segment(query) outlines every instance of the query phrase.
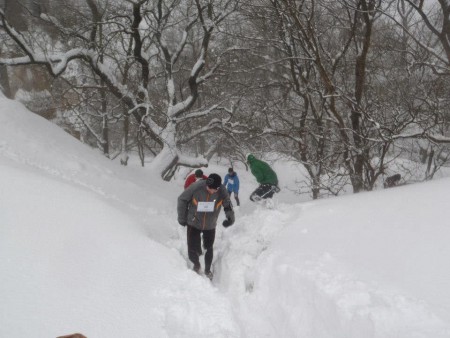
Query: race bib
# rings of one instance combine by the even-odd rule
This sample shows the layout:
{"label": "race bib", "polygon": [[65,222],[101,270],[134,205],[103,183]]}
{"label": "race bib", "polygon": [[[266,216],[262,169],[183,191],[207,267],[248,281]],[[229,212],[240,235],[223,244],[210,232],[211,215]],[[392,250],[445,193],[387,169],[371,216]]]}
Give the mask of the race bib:
{"label": "race bib", "polygon": [[213,202],[199,202],[197,207],[197,211],[200,212],[212,212],[214,211],[214,207],[215,203]]}
{"label": "race bib", "polygon": [[229,179],[228,182],[228,183],[232,185],[233,183],[234,185],[234,180],[233,179]]}

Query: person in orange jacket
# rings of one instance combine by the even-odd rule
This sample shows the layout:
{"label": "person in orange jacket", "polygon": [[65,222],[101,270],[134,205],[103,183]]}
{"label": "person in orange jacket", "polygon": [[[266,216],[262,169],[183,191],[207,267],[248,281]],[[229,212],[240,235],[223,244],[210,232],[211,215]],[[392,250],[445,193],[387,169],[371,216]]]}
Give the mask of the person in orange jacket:
{"label": "person in orange jacket", "polygon": [[211,267],[213,259],[213,246],[215,239],[217,220],[220,212],[223,207],[226,218],[222,224],[225,228],[234,224],[235,217],[231,201],[226,188],[222,183],[221,177],[217,174],[213,173],[206,179],[192,185],[181,193],[177,202],[178,223],[187,228],[187,237],[188,255],[189,259],[193,264],[193,270],[199,274],[201,267],[199,257],[199,249],[201,249],[201,236],[203,239],[203,246],[205,250],[205,263],[204,272],[205,276],[212,280],[213,274]]}

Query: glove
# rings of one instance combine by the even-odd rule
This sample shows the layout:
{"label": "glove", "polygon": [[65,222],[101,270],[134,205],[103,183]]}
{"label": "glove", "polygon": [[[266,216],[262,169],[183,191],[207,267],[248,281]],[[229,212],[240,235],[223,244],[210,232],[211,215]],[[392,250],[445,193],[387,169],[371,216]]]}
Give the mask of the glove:
{"label": "glove", "polygon": [[178,220],[178,223],[182,226],[186,226],[187,225],[186,221],[182,221]]}
{"label": "glove", "polygon": [[225,227],[228,227],[234,224],[235,219],[233,210],[231,209],[230,209],[226,211],[225,214],[227,218],[227,219],[223,221],[222,225]]}
{"label": "glove", "polygon": [[222,224],[224,227],[228,227],[232,225],[233,225],[234,222],[232,220],[228,219],[224,220]]}
{"label": "glove", "polygon": [[225,217],[228,218],[224,221],[223,221],[222,225],[226,228],[234,224],[234,215],[233,206],[230,201],[230,205],[223,208],[225,209],[223,209],[225,212]]}

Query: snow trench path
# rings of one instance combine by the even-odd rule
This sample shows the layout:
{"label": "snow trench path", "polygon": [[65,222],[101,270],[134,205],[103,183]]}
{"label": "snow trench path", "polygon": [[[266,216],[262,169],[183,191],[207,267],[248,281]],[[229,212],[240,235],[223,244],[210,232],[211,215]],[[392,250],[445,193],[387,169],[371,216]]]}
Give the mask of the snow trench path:
{"label": "snow trench path", "polygon": [[[213,264],[214,278],[212,284],[222,295],[229,299],[232,305],[241,330],[241,337],[251,337],[262,336],[254,332],[254,328],[248,327],[249,321],[256,322],[260,320],[257,315],[260,311],[256,313],[254,318],[248,318],[246,301],[246,297],[251,294],[254,286],[255,269],[258,269],[258,261],[261,256],[270,246],[272,241],[282,230],[285,225],[290,223],[292,216],[282,211],[283,207],[276,202],[268,206],[264,203],[260,204],[247,203],[240,207],[235,207],[236,223],[232,226],[225,229],[221,224],[224,216],[219,217],[214,248],[214,255]],[[177,249],[186,261],[186,267],[191,270],[192,266],[187,256],[186,235],[185,228],[179,226],[177,239],[173,238],[167,245]],[[204,263],[204,254],[199,258],[203,269]],[[200,276],[193,275],[193,278],[205,278]],[[266,331],[263,336],[270,337]]]}
{"label": "snow trench path", "polygon": [[[330,338],[371,337],[375,338],[414,337],[450,338],[449,327],[427,309],[421,301],[407,297],[369,281],[361,281],[345,268],[339,259],[326,252],[318,257],[287,257],[282,245],[287,242],[283,239],[277,242],[277,236],[283,236],[284,229],[293,225],[298,226],[306,235],[308,231],[301,222],[301,215],[309,207],[308,203],[295,206],[295,213],[292,204],[278,203],[275,197],[275,206],[271,208],[256,204],[245,204],[239,208],[235,208],[236,222],[232,227],[224,229],[219,218],[214,249],[214,258],[213,263],[214,275],[213,286],[231,303],[235,318],[240,329],[239,337],[299,337]],[[180,229],[177,247],[185,258],[188,270],[193,265],[187,260],[185,230]]]}

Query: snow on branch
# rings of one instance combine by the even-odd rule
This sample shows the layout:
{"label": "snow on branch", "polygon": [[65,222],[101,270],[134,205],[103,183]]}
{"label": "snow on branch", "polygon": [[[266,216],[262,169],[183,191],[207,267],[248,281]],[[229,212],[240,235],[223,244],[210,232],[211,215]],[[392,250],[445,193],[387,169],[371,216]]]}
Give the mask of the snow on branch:
{"label": "snow on branch", "polygon": [[202,167],[202,166],[206,167],[208,166],[208,162],[206,158],[204,156],[200,155],[195,157],[196,156],[189,156],[185,154],[182,154],[178,152],[178,165],[183,166],[191,167],[193,168],[198,167]]}
{"label": "snow on branch", "polygon": [[188,114],[180,118],[177,118],[175,121],[178,123],[183,122],[190,119],[202,117],[206,116],[210,114],[214,111],[220,106],[216,104],[206,109],[199,111],[195,111]]}
{"label": "snow on branch", "polygon": [[25,39],[22,34],[9,25],[5,18],[3,11],[0,11],[0,16],[4,28],[10,37],[15,41],[18,46],[27,56],[8,58],[0,58],[0,64],[14,66],[29,64],[41,64],[46,66],[53,76],[60,76],[66,69],[69,62],[76,59],[80,59],[89,62],[95,72],[104,80],[105,80],[112,89],[113,93],[119,98],[124,99],[128,106],[132,107],[137,105],[134,96],[128,91],[127,87],[121,84],[117,79],[115,75],[111,72],[110,67],[101,62],[100,55],[95,51],[83,48],[75,48],[63,53],[60,52],[51,54],[41,51],[35,51]]}
{"label": "snow on branch", "polygon": [[[183,135],[183,138],[179,139],[181,143],[185,143],[192,139],[193,139],[204,133],[209,132],[215,130],[220,130],[228,135],[243,134],[247,132],[248,127],[242,124],[238,123],[231,123],[232,114],[229,117],[220,119],[221,118],[214,118],[209,121],[209,123],[201,128],[195,130],[188,134]],[[201,114],[208,114],[216,110],[226,110],[225,108],[215,105],[205,110],[191,114],[191,118],[197,115],[199,117],[204,116]],[[239,131],[240,128],[244,131]]]}
{"label": "snow on branch", "polygon": [[192,78],[197,78],[198,75],[204,66],[206,61],[205,60],[205,51],[203,47],[200,55],[196,63],[193,67],[190,74]]}
{"label": "snow on branch", "polygon": [[[73,49],[65,53],[57,53],[52,55],[48,55],[41,53],[32,51],[32,49],[24,43],[24,40],[22,40],[21,44],[23,43],[24,46],[23,51],[30,56],[25,56],[13,58],[0,58],[0,64],[12,66],[24,65],[29,64],[40,64],[47,65],[51,70],[52,76],[58,76],[62,74],[67,67],[68,63],[72,60],[77,59],[81,59],[85,58],[87,54],[87,50],[80,48]],[[15,38],[19,39],[19,35]]]}
{"label": "snow on branch", "polygon": [[175,118],[179,116],[187,110],[194,102],[194,96],[190,95],[184,100],[172,106],[169,106],[168,110],[168,114],[169,118]]}
{"label": "snow on branch", "polygon": [[145,125],[141,125],[141,127],[145,127],[143,128],[149,127],[152,131],[154,134],[159,135],[162,133],[162,128],[150,117],[150,113],[153,108],[150,103],[145,102],[147,103],[137,104],[131,109],[127,112],[127,115],[130,115],[141,109],[144,109],[146,113],[143,117],[141,123],[145,123]]}
{"label": "snow on branch", "polygon": [[182,143],[186,143],[190,140],[194,139],[200,135],[213,130],[217,128],[221,128],[223,124],[221,119],[215,118],[211,120],[210,120],[208,124],[201,128],[199,128],[195,130],[188,134],[183,135],[184,137],[180,139],[181,144]]}
{"label": "snow on branch", "polygon": [[450,145],[450,137],[448,137],[441,135],[430,134],[426,135],[426,138],[435,143],[439,143],[443,144],[444,143],[449,143]]}

